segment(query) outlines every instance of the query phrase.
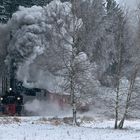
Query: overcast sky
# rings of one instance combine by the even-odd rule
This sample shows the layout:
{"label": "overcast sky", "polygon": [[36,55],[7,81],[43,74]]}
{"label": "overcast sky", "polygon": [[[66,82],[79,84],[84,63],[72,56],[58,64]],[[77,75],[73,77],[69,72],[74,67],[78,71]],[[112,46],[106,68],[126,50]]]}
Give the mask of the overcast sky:
{"label": "overcast sky", "polygon": [[133,8],[133,10],[137,8],[138,3],[140,3],[140,0],[115,0],[118,2],[122,5],[125,6],[125,5],[132,10]]}
{"label": "overcast sky", "polygon": [[124,9],[128,8],[126,9],[131,13],[129,14],[130,20],[130,21],[135,28],[137,25],[138,20],[137,15],[137,8],[139,3],[140,5],[140,0],[117,0],[115,1],[119,2],[120,5],[124,7]]}

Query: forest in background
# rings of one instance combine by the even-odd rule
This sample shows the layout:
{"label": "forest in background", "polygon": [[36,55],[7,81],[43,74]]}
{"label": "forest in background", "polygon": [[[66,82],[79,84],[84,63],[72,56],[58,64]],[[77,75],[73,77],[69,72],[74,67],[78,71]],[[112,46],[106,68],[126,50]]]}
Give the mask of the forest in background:
{"label": "forest in background", "polygon": [[[17,79],[23,82],[26,87],[32,87],[45,88],[52,92],[66,92],[71,94],[73,98],[73,104],[76,102],[75,97],[85,100],[94,100],[95,96],[104,96],[104,93],[108,93],[109,98],[103,98],[113,106],[116,120],[115,127],[122,127],[123,121],[126,117],[130,109],[137,108],[139,107],[139,87],[140,79],[139,74],[140,60],[139,58],[140,44],[139,40],[140,36],[139,5],[136,11],[132,14],[118,5],[115,0],[88,0],[84,1],[82,0],[66,2],[63,3],[58,0],[51,1],[37,0],[28,1],[24,0],[4,0],[0,2],[0,19],[1,23],[0,28],[0,63],[1,75],[5,70],[5,65],[9,63],[11,59],[14,59],[17,71],[16,74]],[[131,20],[133,16],[137,17],[134,22],[135,26],[133,26]],[[118,123],[118,118],[122,118],[119,124]],[[121,117],[118,116],[121,111]],[[28,82],[32,80],[32,84]]]}

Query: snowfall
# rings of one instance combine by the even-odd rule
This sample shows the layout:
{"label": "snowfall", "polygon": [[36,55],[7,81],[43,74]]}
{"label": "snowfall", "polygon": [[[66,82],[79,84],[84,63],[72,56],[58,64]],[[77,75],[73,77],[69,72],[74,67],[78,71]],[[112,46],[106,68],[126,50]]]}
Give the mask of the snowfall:
{"label": "snowfall", "polygon": [[0,140],[59,140],[110,140],[140,140],[140,120],[130,120],[125,122],[125,128],[122,130],[114,130],[113,127],[114,121],[112,120],[106,120],[94,119],[90,117],[84,117],[79,119],[80,125],[81,126],[73,126],[68,123],[69,118],[59,118],[35,117],[1,117],[0,120]]}

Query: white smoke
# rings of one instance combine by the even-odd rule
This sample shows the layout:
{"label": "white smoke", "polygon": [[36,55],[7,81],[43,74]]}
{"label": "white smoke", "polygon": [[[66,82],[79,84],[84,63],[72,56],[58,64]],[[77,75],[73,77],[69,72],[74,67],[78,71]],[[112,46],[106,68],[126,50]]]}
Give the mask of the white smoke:
{"label": "white smoke", "polygon": [[[30,7],[32,8],[19,7],[19,10],[13,14],[12,19],[7,23],[11,30],[12,38],[9,44],[8,49],[9,54],[8,58],[14,57],[18,68],[17,75],[17,79],[22,80],[26,87],[33,87],[44,88],[52,92],[61,92],[62,90],[60,85],[63,83],[62,70],[64,63],[62,59],[62,46],[68,51],[70,52],[71,49],[72,39],[71,35],[72,31],[72,19],[71,4],[67,2],[63,3],[58,0],[54,0],[48,5],[44,7],[36,6]],[[67,60],[70,54],[67,53]]]}
{"label": "white smoke", "polygon": [[27,112],[30,113],[35,114],[33,115],[48,116],[60,116],[58,117],[68,115],[71,113],[71,109],[70,105],[66,104],[62,107],[63,106],[58,106],[60,105],[56,102],[51,102],[43,100],[34,99],[33,101],[29,101],[25,103],[24,107]]}
{"label": "white smoke", "polygon": [[1,41],[0,45],[3,46],[5,46],[6,43],[10,41],[8,41],[9,39],[9,27],[5,24],[0,24],[0,43]]}
{"label": "white smoke", "polygon": [[6,52],[7,54],[6,50],[8,49],[6,49],[9,42],[10,37],[9,34],[10,31],[8,25],[2,24],[0,24],[0,57],[2,57],[3,56],[5,60],[5,55],[7,55]]}
{"label": "white smoke", "polygon": [[[8,42],[8,49],[7,64],[11,58],[15,58],[15,63],[17,67],[17,71],[16,75],[18,80],[23,81],[23,86],[30,88],[35,88],[33,87],[39,88],[46,89],[52,93],[56,92],[61,94],[65,88],[68,92],[69,85],[69,81],[66,81],[66,77],[68,80],[68,75],[69,73],[67,67],[66,69],[66,65],[70,64],[71,55],[73,42],[73,27],[76,27],[77,31],[82,25],[82,20],[77,18],[73,17],[71,3],[67,2],[62,3],[60,0],[54,0],[49,4],[43,7],[38,6],[34,6],[30,8],[27,8],[20,6],[18,11],[14,13],[11,19],[6,26],[7,26],[7,30],[11,33],[12,38]],[[86,76],[83,74],[86,68],[84,67],[82,68],[82,65],[86,66],[90,65],[86,54],[82,52],[76,57],[77,65],[76,63],[78,72],[82,69],[83,73],[77,72],[78,77],[80,81],[76,83],[82,83],[83,79],[89,82],[88,78],[90,78],[92,81],[91,87],[93,87],[93,77],[90,75],[92,71],[86,71]],[[84,82],[84,85],[87,85],[87,82]],[[76,91],[79,93],[79,89]],[[80,63],[83,61],[85,63]],[[85,78],[81,77],[84,76]]]}

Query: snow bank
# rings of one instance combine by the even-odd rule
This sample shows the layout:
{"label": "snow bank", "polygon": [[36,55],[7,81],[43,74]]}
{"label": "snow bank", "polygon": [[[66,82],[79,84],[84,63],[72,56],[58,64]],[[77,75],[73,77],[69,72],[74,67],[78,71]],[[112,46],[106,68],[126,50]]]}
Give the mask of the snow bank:
{"label": "snow bank", "polygon": [[[40,118],[31,117],[29,118],[19,118],[22,120],[21,123],[3,124],[0,125],[0,133],[1,131],[0,139],[3,140],[49,140],[58,140],[58,138],[61,140],[107,140],[139,140],[140,138],[140,134],[139,130],[140,126],[140,122],[138,121],[133,122],[134,125],[135,123],[139,125],[139,128],[136,130],[131,129],[121,130],[116,130],[109,128],[108,128],[105,124],[105,120],[103,124],[101,125],[105,126],[107,127],[100,127],[97,126],[101,124],[100,123],[99,121],[96,125],[96,129],[95,127],[85,127],[87,126],[79,127],[74,127],[66,125],[53,125],[45,123],[45,124],[40,123],[36,123],[39,122]],[[46,119],[43,120],[46,121]]]}

